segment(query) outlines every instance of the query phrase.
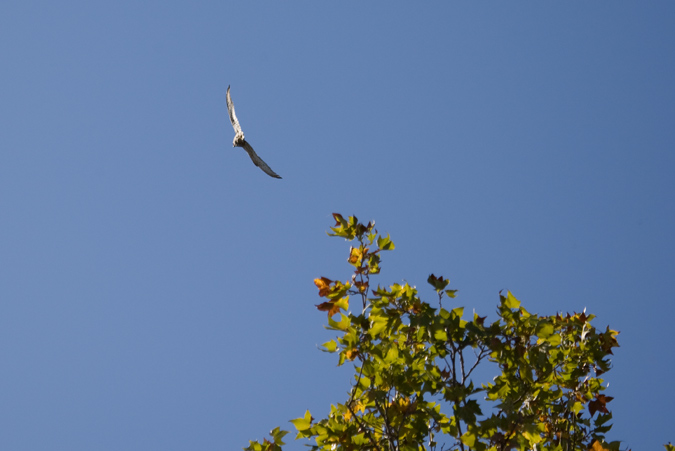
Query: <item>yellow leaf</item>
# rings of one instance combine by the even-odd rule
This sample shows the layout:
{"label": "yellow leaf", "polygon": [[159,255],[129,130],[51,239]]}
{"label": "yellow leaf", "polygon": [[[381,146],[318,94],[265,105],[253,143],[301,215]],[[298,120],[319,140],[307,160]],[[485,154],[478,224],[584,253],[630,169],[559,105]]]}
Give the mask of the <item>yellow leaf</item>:
{"label": "yellow leaf", "polygon": [[351,247],[350,250],[350,255],[348,259],[349,263],[355,266],[359,266],[360,263],[363,255],[363,252],[358,248]]}

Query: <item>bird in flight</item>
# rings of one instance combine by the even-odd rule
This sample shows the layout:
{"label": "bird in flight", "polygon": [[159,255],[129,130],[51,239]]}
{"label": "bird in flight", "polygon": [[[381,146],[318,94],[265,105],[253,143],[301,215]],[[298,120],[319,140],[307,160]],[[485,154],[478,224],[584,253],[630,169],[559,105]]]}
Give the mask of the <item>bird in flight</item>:
{"label": "bird in flight", "polygon": [[230,86],[228,86],[227,93],[227,103],[229,116],[235,132],[235,136],[233,142],[233,147],[242,147],[247,152],[254,164],[271,177],[281,179],[281,177],[272,170],[256,153],[250,144],[245,139],[244,134],[235,113],[235,109],[230,94]]}

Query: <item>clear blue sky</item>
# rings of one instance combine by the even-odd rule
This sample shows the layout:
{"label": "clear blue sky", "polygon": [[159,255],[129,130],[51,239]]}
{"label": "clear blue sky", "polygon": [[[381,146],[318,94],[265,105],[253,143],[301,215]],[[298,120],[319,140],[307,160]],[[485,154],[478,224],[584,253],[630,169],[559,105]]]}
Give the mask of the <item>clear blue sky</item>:
{"label": "clear blue sky", "polygon": [[[376,220],[381,232],[390,233],[398,248],[384,259],[381,285],[408,280],[431,302],[428,273],[443,274],[459,292],[457,303],[494,319],[499,290],[510,289],[529,310],[543,314],[586,309],[598,316],[594,324],[622,331],[613,369],[607,376],[616,426],[610,436],[635,449],[654,449],[675,438],[673,338],[675,260],[675,5],[672,1],[518,2],[40,2],[7,0],[0,5],[0,450],[235,450],[309,409],[319,418],[347,395],[349,369],[335,370],[335,358],[315,348],[334,335],[322,329],[326,316],[316,311],[315,277],[349,278],[346,242],[325,236],[333,211]],[[247,140],[284,180],[271,179],[254,166],[241,148],[234,149],[224,96],[229,84]]]}

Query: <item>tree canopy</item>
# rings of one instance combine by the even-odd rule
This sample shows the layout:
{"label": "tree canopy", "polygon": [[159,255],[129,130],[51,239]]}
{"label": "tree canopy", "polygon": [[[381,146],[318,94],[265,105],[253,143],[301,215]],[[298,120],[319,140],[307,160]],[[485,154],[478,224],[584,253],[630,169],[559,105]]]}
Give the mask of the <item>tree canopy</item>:
{"label": "tree canopy", "polygon": [[[449,279],[431,274],[427,281],[436,291],[435,306],[420,299],[416,288],[406,283],[386,286],[373,285],[371,278],[380,273],[382,253],[396,248],[389,236],[380,235],[372,222],[362,225],[355,216],[347,218],[334,213],[336,222],[329,234],[352,242],[347,256],[354,273],[345,282],[322,277],[313,280],[323,301],[316,307],[327,314],[327,328],[336,332],[338,337],[323,344],[322,351],[336,354],[339,366],[350,362],[355,369],[351,389],[342,402],[331,405],[327,417],[318,419],[308,411],[301,417],[290,421],[297,431],[296,439],[309,439],[311,451],[358,450],[380,451],[457,450],[618,450],[621,442],[607,440],[605,434],[610,431],[612,415],[608,407],[612,397],[605,394],[607,384],[601,376],[610,370],[612,350],[618,346],[616,330],[598,330],[591,323],[595,316],[584,311],[544,316],[528,312],[511,292],[499,293],[498,319],[492,322],[474,312],[473,318],[464,318],[464,307],[456,306],[456,290],[449,287]],[[245,451],[280,451],[287,432],[276,427],[264,441],[251,441]],[[475,381],[476,369],[482,365],[495,370],[497,376],[487,381]]]}

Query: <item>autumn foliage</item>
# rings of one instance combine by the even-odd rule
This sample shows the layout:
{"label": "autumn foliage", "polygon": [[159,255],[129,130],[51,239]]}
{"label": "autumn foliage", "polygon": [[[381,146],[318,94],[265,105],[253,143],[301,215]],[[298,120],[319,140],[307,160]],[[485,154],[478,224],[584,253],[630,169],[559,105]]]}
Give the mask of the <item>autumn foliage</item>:
{"label": "autumn foliage", "polygon": [[[488,322],[487,316],[464,317],[464,307],[457,306],[455,289],[449,289],[449,279],[431,274],[427,281],[436,291],[435,306],[421,300],[416,289],[409,285],[372,286],[371,277],[380,273],[381,252],[395,250],[390,237],[380,236],[372,223],[362,224],[355,218],[333,214],[336,221],[329,234],[352,241],[347,260],[353,268],[352,278],[342,281],[321,277],[314,280],[322,302],[317,305],[318,310],[327,313],[327,327],[337,333],[336,339],[323,343],[322,350],[337,355],[339,366],[349,362],[355,367],[351,393],[342,402],[331,405],[325,418],[315,418],[309,413],[291,421],[297,432],[296,439],[309,439],[311,450],[417,451],[422,450],[618,450],[619,442],[607,442],[605,436],[611,427],[610,396],[604,394],[607,385],[601,377],[611,369],[610,357],[617,344],[617,332],[608,328],[601,332],[591,325],[594,316],[585,312],[542,316],[528,312],[510,292],[500,294],[496,321]],[[286,431],[276,427],[268,440],[250,442],[247,451],[280,451]],[[485,366],[497,374],[483,381],[475,381],[478,366]]]}

